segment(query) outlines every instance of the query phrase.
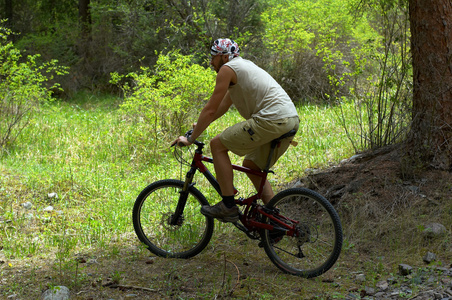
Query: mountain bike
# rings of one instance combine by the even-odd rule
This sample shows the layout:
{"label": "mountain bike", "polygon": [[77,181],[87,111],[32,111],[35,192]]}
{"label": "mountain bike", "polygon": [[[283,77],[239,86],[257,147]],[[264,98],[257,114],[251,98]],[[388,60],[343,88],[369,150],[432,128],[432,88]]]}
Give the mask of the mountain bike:
{"label": "mountain bike", "polygon": [[[259,203],[267,175],[272,172],[268,167],[274,150],[282,139],[292,138],[297,131],[293,130],[272,141],[271,148],[266,168],[261,172],[237,165],[233,165],[234,172],[242,172],[256,175],[262,178],[260,187],[255,194],[245,198],[241,197],[235,200],[240,209],[240,220],[232,224],[250,238],[259,241],[259,245],[263,247],[268,257],[278,268],[287,273],[308,278],[319,276],[331,268],[337,260],[341,252],[343,237],[341,224],[339,216],[331,203],[317,192],[304,188],[289,188],[278,193],[265,205]],[[157,181],[149,185],[138,195],[133,208],[133,221],[134,229],[139,239],[155,255],[168,258],[189,258],[199,254],[208,244],[214,231],[214,219],[200,213],[201,205],[210,205],[205,196],[195,186],[194,175],[200,171],[221,197],[220,185],[207,167],[208,163],[213,163],[213,159],[203,154],[204,143],[195,140],[196,148],[191,163],[184,160],[179,152],[183,148],[176,145],[174,152],[181,165],[185,162],[190,166],[184,180],[168,179]],[[191,135],[190,130],[185,136]]]}

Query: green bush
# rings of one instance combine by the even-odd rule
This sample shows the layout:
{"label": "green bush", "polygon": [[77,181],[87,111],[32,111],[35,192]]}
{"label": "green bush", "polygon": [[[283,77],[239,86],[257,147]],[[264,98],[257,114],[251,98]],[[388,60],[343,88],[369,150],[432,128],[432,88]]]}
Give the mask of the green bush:
{"label": "green bush", "polygon": [[[50,87],[46,87],[45,83],[54,78],[53,74],[61,75],[65,73],[65,68],[57,66],[57,61],[53,60],[45,63],[38,63],[39,55],[28,56],[27,58],[23,58],[21,52],[14,46],[12,42],[8,42],[7,38],[11,34],[10,30],[0,27],[0,134],[0,148],[3,149],[7,146],[12,144],[20,133],[29,123],[32,119],[34,115],[39,109],[40,104],[51,100],[51,90],[59,87],[57,83]],[[48,78],[45,74],[49,74]]]}
{"label": "green bush", "polygon": [[193,63],[193,56],[184,56],[177,52],[171,52],[165,55],[160,54],[157,62],[153,69],[143,68],[139,74],[134,72],[124,76],[113,73],[111,82],[117,84],[126,79],[131,79],[130,83],[121,84],[124,95],[124,101],[121,108],[132,121],[149,132],[140,137],[143,141],[158,143],[161,139],[166,140],[172,138],[181,133],[194,121],[200,109],[209,98],[214,89],[215,73],[209,69]]}

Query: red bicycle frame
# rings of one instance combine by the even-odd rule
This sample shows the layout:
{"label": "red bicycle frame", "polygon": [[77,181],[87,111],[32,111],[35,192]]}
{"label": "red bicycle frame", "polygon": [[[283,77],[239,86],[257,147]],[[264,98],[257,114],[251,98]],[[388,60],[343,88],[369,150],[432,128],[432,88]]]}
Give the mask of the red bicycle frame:
{"label": "red bicycle frame", "polygon": [[[296,226],[299,222],[285,217],[279,214],[277,209],[269,209],[257,203],[257,200],[261,198],[264,186],[269,172],[268,168],[262,171],[254,170],[246,167],[233,164],[232,166],[233,170],[261,177],[261,183],[257,193],[245,199],[241,198],[235,200],[236,204],[240,206],[246,206],[240,217],[242,225],[234,223],[238,228],[246,233],[253,232],[261,229],[274,230],[276,229],[285,231],[287,235],[293,236],[296,235]],[[202,150],[204,146],[203,143],[195,141],[196,148],[190,169],[187,173],[184,187],[182,191],[178,206],[182,201],[184,207],[188,192],[188,188],[193,185],[193,177],[198,169],[221,196],[221,189],[216,179],[207,168],[204,162],[213,163],[213,159],[204,155]],[[262,216],[268,218],[271,222],[265,223],[261,222]],[[271,147],[276,147],[276,143]],[[281,221],[286,219],[288,222]]]}

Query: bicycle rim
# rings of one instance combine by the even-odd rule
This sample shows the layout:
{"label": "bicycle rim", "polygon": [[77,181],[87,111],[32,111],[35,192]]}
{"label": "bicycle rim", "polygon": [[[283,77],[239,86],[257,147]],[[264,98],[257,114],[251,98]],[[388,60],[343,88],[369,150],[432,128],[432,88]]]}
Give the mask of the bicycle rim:
{"label": "bicycle rim", "polygon": [[159,256],[171,258],[188,258],[197,255],[206,247],[210,240],[213,232],[214,224],[213,219],[205,216],[200,213],[200,209],[202,205],[209,205],[204,196],[194,187],[190,187],[188,196],[183,215],[183,219],[179,220],[177,225],[170,225],[184,182],[177,180],[163,180],[154,183],[145,188],[137,198],[133,210],[133,222],[135,231],[139,239],[147,246],[150,251]]}
{"label": "bicycle rim", "polygon": [[[263,230],[261,233],[265,250],[268,256],[275,265],[283,271],[291,274],[309,278],[319,276],[331,268],[337,260],[340,254],[342,245],[342,229],[339,217],[331,204],[323,197],[317,193],[308,189],[296,188],[283,191],[277,194],[267,205],[268,208],[277,208],[279,211],[279,216],[285,216],[279,219],[290,225],[296,224],[296,234],[293,236],[284,235],[281,240],[274,239],[274,233],[272,236],[269,230]],[[269,222],[268,217],[266,222]]]}

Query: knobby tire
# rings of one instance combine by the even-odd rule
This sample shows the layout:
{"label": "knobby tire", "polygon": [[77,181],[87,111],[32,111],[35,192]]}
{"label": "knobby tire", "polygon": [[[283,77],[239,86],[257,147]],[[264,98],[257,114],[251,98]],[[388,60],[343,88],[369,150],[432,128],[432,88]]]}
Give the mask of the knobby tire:
{"label": "knobby tire", "polygon": [[[275,239],[275,231],[263,230],[261,232],[262,242],[267,255],[276,266],[285,272],[290,274],[308,278],[316,277],[324,273],[334,265],[340,254],[342,246],[343,236],[342,229],[339,216],[329,201],[319,194],[311,190],[302,188],[293,188],[278,193],[265,207],[272,209],[276,208],[279,212],[279,216],[286,217],[279,219],[291,225],[298,220],[297,231],[297,236],[280,235],[280,240]],[[270,222],[268,218],[264,218],[264,222],[274,224],[274,222]]]}
{"label": "knobby tire", "polygon": [[178,203],[180,194],[184,185],[184,181],[168,179],[155,182],[146,187],[139,195],[136,200],[134,205],[132,214],[134,229],[140,241],[145,244],[150,251],[158,256],[169,258],[190,258],[200,253],[208,244],[212,236],[214,225],[214,219],[200,214],[201,205],[208,205],[208,202],[201,192],[191,185],[189,192],[183,215],[183,219],[176,225],[171,225],[170,222],[172,216]]}

